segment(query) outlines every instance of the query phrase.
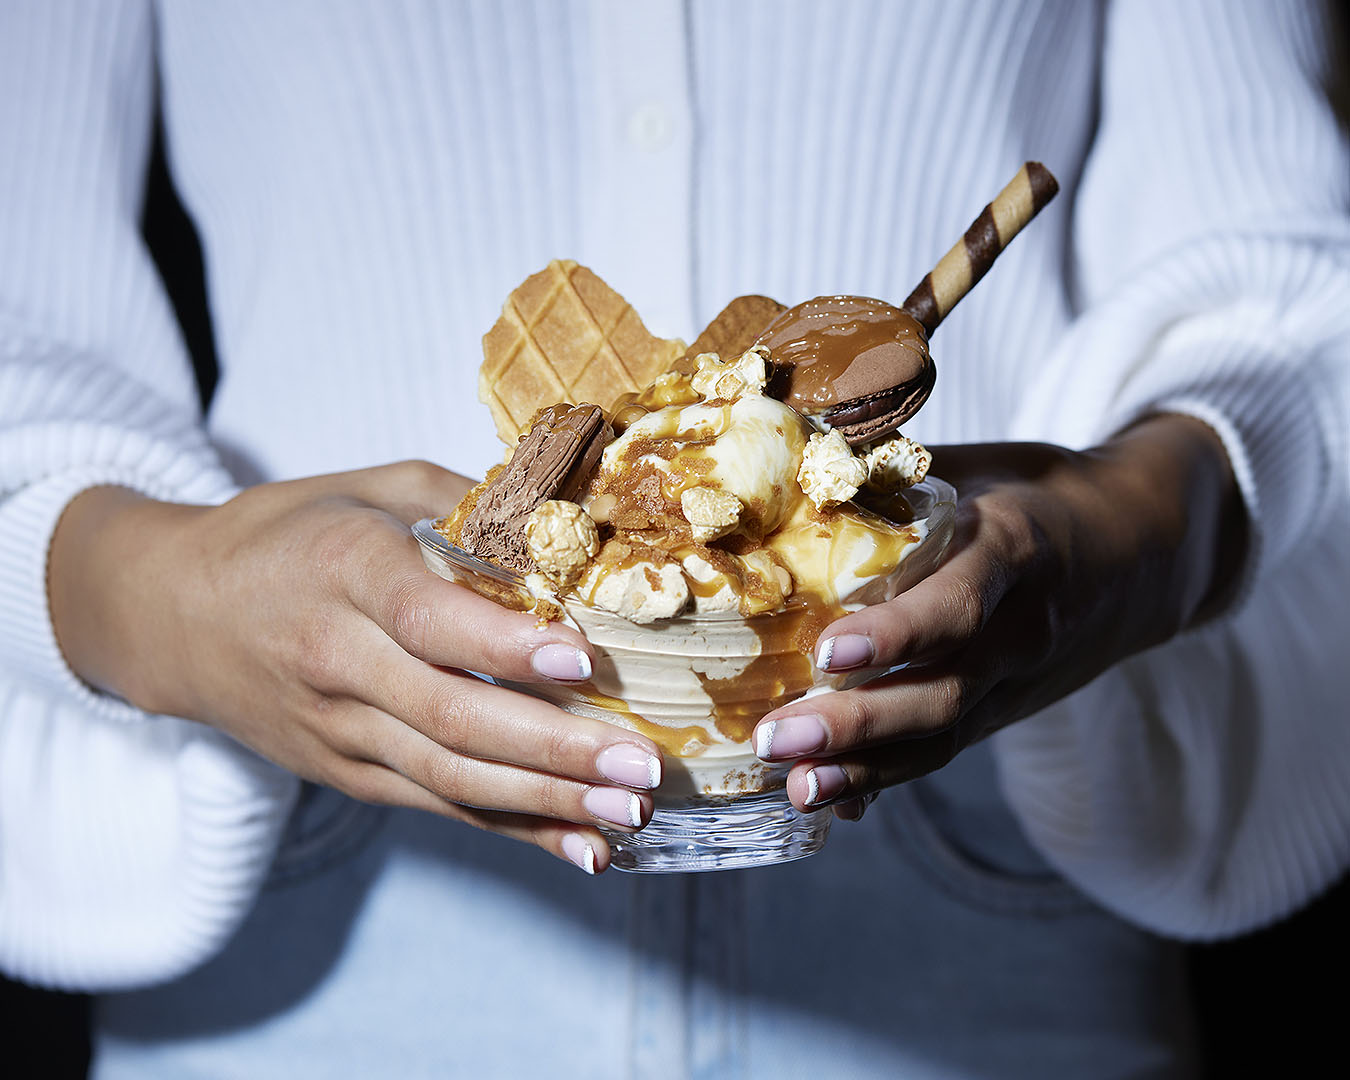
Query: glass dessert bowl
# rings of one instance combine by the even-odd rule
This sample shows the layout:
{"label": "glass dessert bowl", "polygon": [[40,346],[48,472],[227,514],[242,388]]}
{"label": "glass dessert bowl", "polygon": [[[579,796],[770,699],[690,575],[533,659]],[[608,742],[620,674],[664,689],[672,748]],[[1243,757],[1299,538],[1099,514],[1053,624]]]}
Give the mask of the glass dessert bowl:
{"label": "glass dessert bowl", "polygon": [[437,574],[515,610],[536,610],[539,600],[557,608],[595,646],[596,662],[592,678],[584,684],[502,684],[548,701],[573,714],[598,718],[644,735],[662,748],[665,760],[664,781],[654,794],[655,810],[648,827],[633,835],[604,830],[616,868],[636,872],[681,872],[726,869],[783,862],[813,854],[823,846],[833,817],[827,810],[803,814],[790,805],[784,786],[789,765],[764,763],[754,755],[750,740],[756,723],[769,711],[806,695],[856,686],[883,673],[875,668],[832,674],[817,670],[811,660],[816,638],[829,622],[848,611],[891,599],[933,571],[941,560],[954,532],[956,493],[950,485],[932,476],[889,498],[910,539],[896,561],[878,571],[839,605],[813,601],[809,593],[794,594],[779,610],[744,616],[734,611],[690,613],[639,624],[570,596],[538,596],[521,574],[475,556],[450,543],[429,517],[412,527],[428,567]]}

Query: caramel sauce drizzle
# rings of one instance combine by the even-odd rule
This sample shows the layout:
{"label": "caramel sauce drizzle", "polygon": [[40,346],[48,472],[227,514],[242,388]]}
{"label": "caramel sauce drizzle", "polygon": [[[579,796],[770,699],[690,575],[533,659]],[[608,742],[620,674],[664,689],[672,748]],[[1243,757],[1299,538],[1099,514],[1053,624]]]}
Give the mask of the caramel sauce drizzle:
{"label": "caramel sauce drizzle", "polygon": [[764,715],[806,692],[814,683],[812,658],[815,641],[823,627],[845,613],[838,604],[830,604],[817,597],[798,595],[787,609],[752,619],[750,623],[760,640],[761,650],[737,676],[718,680],[697,672],[701,686],[711,699],[715,727],[728,741],[747,743],[756,725]]}
{"label": "caramel sauce drizzle", "polygon": [[649,738],[661,748],[663,752],[675,757],[698,757],[714,742],[705,727],[697,725],[670,727],[655,723],[633,711],[626,701],[599,693],[589,682],[576,688],[595,707],[614,714],[629,725],[635,731]]}
{"label": "caramel sauce drizzle", "polygon": [[[897,386],[920,378],[930,364],[926,334],[921,324],[908,312],[876,299],[854,296],[817,297],[781,313],[754,342],[769,349],[775,368],[769,392],[804,414],[819,413],[856,396],[861,389],[876,390],[879,383]],[[864,368],[886,373],[882,379],[864,374]]]}

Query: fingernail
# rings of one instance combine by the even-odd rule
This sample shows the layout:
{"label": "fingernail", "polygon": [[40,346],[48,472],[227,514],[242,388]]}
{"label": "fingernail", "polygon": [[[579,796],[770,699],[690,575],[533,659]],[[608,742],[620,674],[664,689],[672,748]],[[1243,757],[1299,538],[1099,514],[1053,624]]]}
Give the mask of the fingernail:
{"label": "fingernail", "polygon": [[662,762],[658,757],[636,746],[629,744],[617,744],[604,748],[596,758],[596,769],[608,779],[625,786],[644,789],[653,789],[660,785],[662,774]]}
{"label": "fingernail", "polygon": [[847,775],[842,767],[835,765],[822,765],[810,769],[806,776],[808,788],[805,806],[818,806],[831,801],[841,793],[847,785]]}
{"label": "fingernail", "polygon": [[637,795],[625,790],[602,787],[595,787],[587,791],[582,801],[587,811],[596,817],[617,825],[634,828],[640,827],[642,823],[641,815],[642,805]]}
{"label": "fingernail", "polygon": [[531,665],[536,672],[545,677],[562,681],[583,681],[591,677],[592,671],[590,659],[584,652],[568,645],[556,643],[543,646],[533,652],[531,659]]}
{"label": "fingernail", "polygon": [[853,821],[861,820],[866,810],[868,803],[866,799],[861,797],[848,800],[834,807],[834,814],[842,820]]}
{"label": "fingernail", "polygon": [[594,848],[578,833],[569,833],[562,839],[562,849],[567,858],[589,875],[595,876],[596,872],[596,858]]}
{"label": "fingernail", "polygon": [[761,724],[756,729],[754,735],[754,747],[756,755],[762,759],[771,760],[802,756],[822,748],[826,741],[826,733],[822,719],[814,714],[794,714]]}
{"label": "fingernail", "polygon": [[818,646],[817,668],[823,671],[845,670],[861,666],[871,661],[874,657],[874,648],[870,639],[862,635],[852,634],[842,634],[827,639]]}

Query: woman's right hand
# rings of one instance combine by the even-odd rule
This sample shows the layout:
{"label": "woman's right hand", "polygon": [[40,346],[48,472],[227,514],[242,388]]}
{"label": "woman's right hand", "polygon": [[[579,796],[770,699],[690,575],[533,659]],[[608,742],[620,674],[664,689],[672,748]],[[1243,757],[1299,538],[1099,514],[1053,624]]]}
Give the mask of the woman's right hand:
{"label": "woman's right hand", "polygon": [[647,824],[662,766],[660,750],[643,736],[482,681],[471,670],[519,682],[582,681],[591,673],[592,650],[579,632],[508,610],[426,571],[408,525],[454,506],[471,482],[425,462],[408,463],[254,487],[216,508],[151,501],[123,487],[90,488],[72,501],[56,530],[48,566],[53,625],[66,658],[78,676],[148,711],[210,723],[300,776],[366,801],[424,809],[534,843],[593,873],[608,867],[609,850],[595,824],[632,831]]}

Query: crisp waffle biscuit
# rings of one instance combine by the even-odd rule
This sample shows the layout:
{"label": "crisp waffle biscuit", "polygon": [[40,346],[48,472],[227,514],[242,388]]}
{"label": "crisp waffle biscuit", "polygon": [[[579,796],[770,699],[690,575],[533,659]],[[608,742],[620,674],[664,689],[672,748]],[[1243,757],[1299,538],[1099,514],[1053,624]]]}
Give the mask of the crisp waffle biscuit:
{"label": "crisp waffle biscuit", "polygon": [[513,446],[541,408],[561,402],[596,404],[608,411],[623,394],[640,390],[670,368],[686,349],[683,341],[658,338],[649,333],[629,304],[590,270],[570,260],[556,260],[518,286],[507,299],[500,318],[483,338],[484,360],[480,370],[479,398],[490,407],[500,438]]}
{"label": "crisp waffle biscuit", "polygon": [[696,369],[695,358],[702,353],[715,352],[725,361],[737,358],[748,349],[759,335],[786,307],[777,301],[761,295],[743,295],[731,300],[698,337],[676,364],[676,369],[685,374],[691,374]]}

